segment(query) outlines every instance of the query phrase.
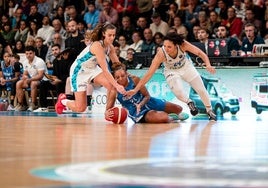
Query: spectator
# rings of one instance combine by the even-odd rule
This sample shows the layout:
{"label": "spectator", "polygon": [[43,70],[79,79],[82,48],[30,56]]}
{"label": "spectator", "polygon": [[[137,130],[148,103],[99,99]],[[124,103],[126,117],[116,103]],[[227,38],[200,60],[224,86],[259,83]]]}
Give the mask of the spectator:
{"label": "spectator", "polygon": [[208,29],[210,32],[212,36],[212,38],[213,38],[217,37],[215,35],[215,33],[217,29],[221,24],[221,21],[219,17],[217,12],[215,11],[211,11],[209,14],[209,18]]}
{"label": "spectator", "polygon": [[28,36],[28,37],[25,43],[25,46],[35,46],[33,47],[37,46],[35,44],[35,38],[32,36]]}
{"label": "spectator", "polygon": [[199,11],[198,14],[197,22],[196,24],[200,25],[200,27],[205,29],[209,29],[210,25],[209,20],[205,11],[201,10],[203,11]]}
{"label": "spectator", "polygon": [[74,49],[76,55],[78,55],[86,46],[83,41],[84,41],[84,36],[78,32],[78,28],[77,23],[75,20],[70,20],[68,23],[68,29],[70,33],[70,35],[65,41],[65,48],[70,48]]}
{"label": "spectator", "polygon": [[38,12],[38,9],[37,4],[31,4],[30,11],[30,12],[27,18],[27,23],[31,23],[29,22],[35,20],[39,29],[40,27],[41,29],[42,25],[43,15]]}
{"label": "spectator", "polygon": [[38,87],[40,84],[41,80],[47,80],[44,76],[45,72],[47,75],[47,68],[45,62],[40,58],[36,56],[35,55],[35,48],[32,46],[27,46],[25,49],[26,60],[22,63],[23,65],[24,72],[23,73],[23,77],[17,82],[16,87],[16,94],[18,101],[18,103],[16,107],[15,106],[15,111],[24,111],[28,108],[23,104],[24,98],[24,93],[23,89],[30,87],[31,91],[30,89],[31,102],[30,102],[28,110],[31,111],[37,109],[36,103],[37,104]]}
{"label": "spectator", "polygon": [[[120,56],[120,44],[118,42],[114,41],[114,43],[113,43],[116,54],[119,60],[120,63],[121,61],[121,63],[125,61],[127,59],[125,59]],[[113,62],[110,62],[110,67],[112,63]]]}
{"label": "spectator", "polygon": [[24,43],[25,43],[28,35],[29,29],[25,20],[20,20],[19,25],[19,29],[16,31],[15,36],[14,38],[15,42],[19,40],[20,40]]}
{"label": "spectator", "polygon": [[[67,37],[67,33],[63,26],[61,21],[59,20],[61,19],[56,18],[52,21],[52,25],[54,29],[52,33],[52,36],[57,33],[60,34],[62,39],[65,40]],[[50,39],[53,40],[53,38]],[[62,48],[63,48],[63,47],[61,44]]]}
{"label": "spectator", "polygon": [[141,46],[141,52],[147,52],[151,54],[151,56],[152,58],[155,54],[156,50],[156,46],[153,39],[153,35],[151,29],[147,28],[148,29],[145,29],[143,34],[145,39],[144,41],[143,39],[143,42]]}
{"label": "spectator", "polygon": [[3,54],[6,50],[9,54],[12,54],[12,49],[10,45],[11,44],[8,44],[6,40],[3,38],[2,34],[0,34],[0,44],[2,45],[2,49],[0,49],[0,56],[1,58]]}
{"label": "spectator", "polygon": [[87,0],[88,2],[87,7],[88,11],[84,14],[84,19],[83,19],[85,22],[87,26],[87,29],[91,30],[95,28],[99,20],[99,17],[100,13],[98,9],[96,9],[95,4],[95,2],[91,0]]}
{"label": "spectator", "polygon": [[230,7],[229,9],[228,7],[228,16],[227,20],[222,20],[222,23],[221,24],[226,26],[229,30],[230,32],[230,36],[235,37],[239,37],[242,31],[243,27],[243,23],[241,19],[236,16],[236,13],[234,8]]}
{"label": "spectator", "polygon": [[11,45],[14,45],[14,41],[15,43],[14,38],[16,33],[13,29],[12,31],[11,24],[9,23],[5,23],[3,26],[3,31],[2,29],[1,33],[3,37],[6,41],[8,43]]}
{"label": "spectator", "polygon": [[243,0],[233,0],[233,2],[232,9],[233,7],[236,13],[236,17],[239,18],[241,18],[242,22],[245,18],[245,12],[246,8],[245,10],[245,4],[241,1]]}
{"label": "spectator", "polygon": [[264,39],[258,35],[258,31],[256,27],[251,23],[249,23],[245,25],[244,30],[246,36],[242,41],[241,49],[240,54],[243,55],[251,56],[251,54],[254,44],[265,44]]}
{"label": "spectator", "polygon": [[[150,17],[151,17],[157,12],[159,15],[161,20],[164,20],[162,21],[167,22],[167,16],[168,6],[166,5],[164,0],[152,0],[152,7],[150,11]],[[151,20],[150,21],[151,23]]]}
{"label": "spectator", "polygon": [[14,15],[9,19],[11,19],[11,23],[12,29],[14,29],[16,32],[19,28],[19,24],[21,20],[26,20],[27,17],[24,13],[23,15],[23,11],[22,8],[18,7],[15,12]]}
{"label": "spectator", "polygon": [[251,9],[247,9],[245,14],[245,18],[243,22],[243,29],[247,23],[252,23],[254,26],[255,24],[255,26],[259,32],[261,31],[262,27],[262,21],[255,18],[255,14],[253,10]]}
{"label": "spectator", "polygon": [[21,0],[20,2],[19,0],[18,6],[22,8],[23,12],[23,14],[28,15],[29,15],[30,11],[30,2],[31,4],[30,0]]}
{"label": "spectator", "polygon": [[219,18],[222,20],[226,20],[228,18],[227,14],[228,8],[227,4],[225,0],[219,0],[218,3],[219,11],[218,15],[219,13]]}
{"label": "spectator", "polygon": [[188,31],[187,29],[183,24],[180,16],[178,15],[177,15],[175,16],[173,21],[174,21],[172,28],[175,28],[178,34],[179,34],[183,35],[186,40],[188,36]]}
{"label": "spectator", "polygon": [[[143,33],[144,29],[149,27],[149,26],[148,22],[146,18],[147,17],[139,16],[136,23],[136,29],[134,30],[141,32],[139,33]],[[144,41],[144,38],[143,39]]]}
{"label": "spectator", "polygon": [[135,50],[133,48],[129,48],[127,51],[127,59],[121,63],[125,64],[127,70],[128,69],[136,69],[134,68],[138,65],[136,64],[138,63],[134,62],[134,58]]}
{"label": "spectator", "polygon": [[[58,19],[61,23],[62,27],[65,28],[65,24],[64,11],[64,7],[62,6],[58,6],[54,15],[53,16],[52,20],[51,18],[52,21],[56,19]],[[53,21],[52,24],[53,26]]]}
{"label": "spectator", "polygon": [[156,32],[153,36],[154,42],[156,45],[156,53],[158,49],[160,47],[162,47],[163,43],[163,41],[164,35],[160,32]]}
{"label": "spectator", "polygon": [[0,68],[0,90],[1,92],[6,91],[10,92],[9,101],[11,110],[12,109],[14,108],[14,100],[16,92],[16,82],[19,80],[21,67],[19,63],[15,63],[13,60],[13,57],[7,52],[5,52],[3,56],[3,60],[1,61]]}
{"label": "spectator", "polygon": [[196,24],[198,17],[197,18],[198,14],[198,13],[201,9],[201,7],[202,6],[198,5],[198,0],[188,0],[186,1],[187,6],[185,8],[185,26],[186,26],[188,30],[192,30],[193,26]]}
{"label": "spectator", "polygon": [[169,26],[172,27],[174,24],[174,19],[176,15],[180,15],[177,13],[179,13],[178,4],[175,2],[173,2],[169,4],[169,8],[167,12],[167,17],[166,19]]}
{"label": "spectator", "polygon": [[120,35],[118,41],[118,42],[120,46],[119,51],[120,49],[120,57],[125,58],[123,59],[127,59],[127,50],[129,47],[130,46],[126,43],[126,39],[124,35]]}
{"label": "spectator", "polygon": [[52,63],[55,57],[52,53],[52,46],[55,46],[53,45],[58,44],[60,47],[60,51],[63,51],[65,48],[65,42],[62,37],[59,33],[55,33],[52,37],[53,39],[53,41],[49,44],[47,53],[45,62],[46,62],[48,69],[52,69],[53,65],[53,63]]}
{"label": "spectator", "polygon": [[209,30],[204,28],[200,28],[197,33],[198,38],[199,42],[203,43],[205,47],[206,53],[207,55],[208,53],[208,40],[210,35]]}
{"label": "spectator", "polygon": [[150,29],[152,30],[153,34],[153,36],[156,32],[160,32],[164,35],[166,35],[169,29],[169,25],[164,21],[161,18],[160,14],[156,12],[152,15],[152,21],[153,21],[150,25]]}
{"label": "spectator", "polygon": [[132,22],[131,24],[131,20],[129,16],[124,16],[122,19],[122,26],[119,26],[117,34],[117,36],[124,35],[126,39],[126,43],[130,45],[132,42],[133,44],[132,35],[135,30],[135,27],[134,26]]}
{"label": "spectator", "polygon": [[30,35],[31,36],[34,38],[37,37],[37,33],[39,29],[38,26],[37,21],[35,20],[31,20],[30,23],[29,31],[27,35],[27,39]]}
{"label": "spectator", "polygon": [[70,56],[71,50],[69,49],[64,50],[66,51],[61,52],[61,48],[59,44],[56,44],[52,45],[52,54],[54,58],[53,62],[52,63],[53,65],[52,76],[48,76],[49,80],[43,81],[40,84],[39,99],[40,103],[40,107],[33,112],[44,112],[48,111],[48,104],[49,104],[47,99],[48,93],[48,91],[52,89],[56,91],[57,95],[57,97],[60,93],[64,93],[65,91],[66,80],[69,76],[70,67],[73,61],[74,61],[74,57]]}
{"label": "spectator", "polygon": [[[259,6],[254,4],[253,1],[254,0],[244,0],[245,7],[246,11],[247,9],[251,9],[253,11],[255,19],[262,21],[264,18],[264,8],[262,8]],[[268,1],[264,1],[267,2],[267,6],[268,5]]]}
{"label": "spectator", "polygon": [[223,39],[227,39],[228,53],[229,56],[231,56],[231,52],[234,51],[238,51],[240,49],[239,40],[238,42],[237,38],[231,37],[229,36],[229,32],[227,27],[222,25],[218,27],[217,30],[216,34],[216,38]]}
{"label": "spectator", "polygon": [[137,32],[139,31],[134,31],[132,35],[132,38],[133,42],[134,43],[130,44],[129,48],[133,48],[135,51],[136,52],[141,52],[141,48],[143,41],[141,38],[141,33]]}
{"label": "spectator", "polygon": [[44,62],[46,60],[46,56],[48,51],[48,46],[44,44],[44,41],[42,37],[37,37],[35,40],[35,51],[36,49],[35,54],[36,56],[41,58]]}
{"label": "spectator", "polygon": [[118,20],[119,18],[117,10],[114,8],[113,8],[110,0],[103,0],[102,7],[103,5],[103,9],[100,13],[99,20],[100,23],[106,23],[106,22],[116,25],[118,25]]}
{"label": "spectator", "polygon": [[38,12],[44,16],[49,16],[49,0],[36,0],[38,9]]}
{"label": "spectator", "polygon": [[136,14],[134,13],[137,13],[137,9],[136,0],[115,0],[117,1],[113,1],[113,7],[117,10],[119,18],[119,22],[124,16],[127,16],[131,18],[133,20],[135,20],[135,16],[132,16]]}
{"label": "spectator", "polygon": [[[57,11],[59,7],[63,7],[64,1],[65,0],[48,0],[48,14],[50,18],[50,20],[53,20],[57,14]],[[63,21],[62,23],[64,23]],[[63,12],[63,9],[62,10]]]}
{"label": "spectator", "polygon": [[199,29],[201,29],[200,25],[194,25],[191,31],[189,32],[188,37],[189,42],[199,42],[198,35],[197,34]]}
{"label": "spectator", "polygon": [[20,54],[21,53],[25,53],[25,43],[23,41],[19,40],[15,42],[15,45],[12,51],[14,52],[12,53]]}
{"label": "spectator", "polygon": [[54,31],[54,28],[50,25],[50,21],[48,16],[44,16],[42,22],[43,25],[42,26],[39,30],[38,28],[37,36],[42,38],[44,40],[43,43],[44,45],[48,45],[49,41],[51,41],[51,37]]}

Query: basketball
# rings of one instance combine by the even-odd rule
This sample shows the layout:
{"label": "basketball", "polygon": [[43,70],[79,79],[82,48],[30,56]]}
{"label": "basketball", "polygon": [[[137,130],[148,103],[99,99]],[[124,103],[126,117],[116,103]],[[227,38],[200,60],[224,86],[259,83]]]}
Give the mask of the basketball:
{"label": "basketball", "polygon": [[126,109],[123,107],[113,107],[112,109],[114,114],[112,118],[112,122],[116,124],[120,124],[124,123],[127,118],[128,113],[127,109]]}

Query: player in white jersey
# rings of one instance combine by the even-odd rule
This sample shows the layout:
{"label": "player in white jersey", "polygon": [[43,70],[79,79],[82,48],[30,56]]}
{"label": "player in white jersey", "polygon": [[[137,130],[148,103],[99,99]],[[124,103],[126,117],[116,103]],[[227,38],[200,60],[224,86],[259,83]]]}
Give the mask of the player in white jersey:
{"label": "player in white jersey", "polygon": [[217,119],[216,115],[213,113],[210,99],[207,91],[201,78],[199,74],[193,65],[192,61],[186,51],[193,53],[202,59],[205,64],[207,71],[213,74],[216,72],[215,68],[211,66],[208,56],[202,51],[198,48],[192,45],[188,42],[184,40],[182,36],[172,32],[167,34],[164,39],[163,47],[159,49],[153,60],[151,65],[148,71],[133,90],[127,91],[126,95],[130,97],[140,90],[140,88],[146,84],[161,64],[162,62],[164,65],[164,74],[168,84],[172,91],[178,99],[188,104],[190,111],[192,115],[198,115],[198,110],[194,103],[184,92],[182,80],[187,81],[190,85],[199,95],[206,108],[206,110],[210,120],[216,121]]}
{"label": "player in white jersey", "polygon": [[67,99],[65,94],[60,94],[57,102],[55,106],[55,109],[58,114],[61,114],[66,107],[67,107],[74,112],[82,112],[86,110],[87,104],[86,99],[87,89],[88,83],[92,83],[104,86],[107,90],[107,96],[109,96],[110,91],[114,86],[119,93],[124,94],[125,90],[123,86],[119,85],[114,79],[109,70],[107,62],[110,58],[112,62],[119,62],[118,58],[112,45],[116,35],[116,28],[114,25],[107,23],[103,24],[99,24],[95,28],[89,36],[85,36],[90,39],[91,43],[80,53],[71,67],[70,72],[71,87],[73,92],[75,96],[75,100],[71,100]]}

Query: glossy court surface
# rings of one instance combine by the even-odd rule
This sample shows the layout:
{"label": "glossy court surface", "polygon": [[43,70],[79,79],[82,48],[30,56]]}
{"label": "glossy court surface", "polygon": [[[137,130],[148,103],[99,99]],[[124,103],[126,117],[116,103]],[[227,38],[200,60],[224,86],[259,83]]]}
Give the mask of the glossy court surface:
{"label": "glossy court surface", "polygon": [[86,114],[65,114],[58,116],[54,112],[44,113],[14,112],[0,112],[0,175],[0,186],[6,188],[12,187],[59,188],[102,187],[129,187],[133,188],[176,187],[190,188],[203,187],[268,187],[268,111],[259,115],[252,113],[234,116],[227,113],[217,122],[209,122],[206,116],[191,117],[187,121],[167,124],[133,124],[129,121],[119,125],[105,121],[102,115]]}

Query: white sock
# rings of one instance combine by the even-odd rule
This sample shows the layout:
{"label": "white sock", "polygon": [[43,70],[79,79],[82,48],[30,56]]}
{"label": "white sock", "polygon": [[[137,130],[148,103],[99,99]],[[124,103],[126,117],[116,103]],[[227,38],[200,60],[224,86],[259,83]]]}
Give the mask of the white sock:
{"label": "white sock", "polygon": [[66,105],[69,100],[70,99],[65,99],[61,100],[61,102],[65,107]]}

